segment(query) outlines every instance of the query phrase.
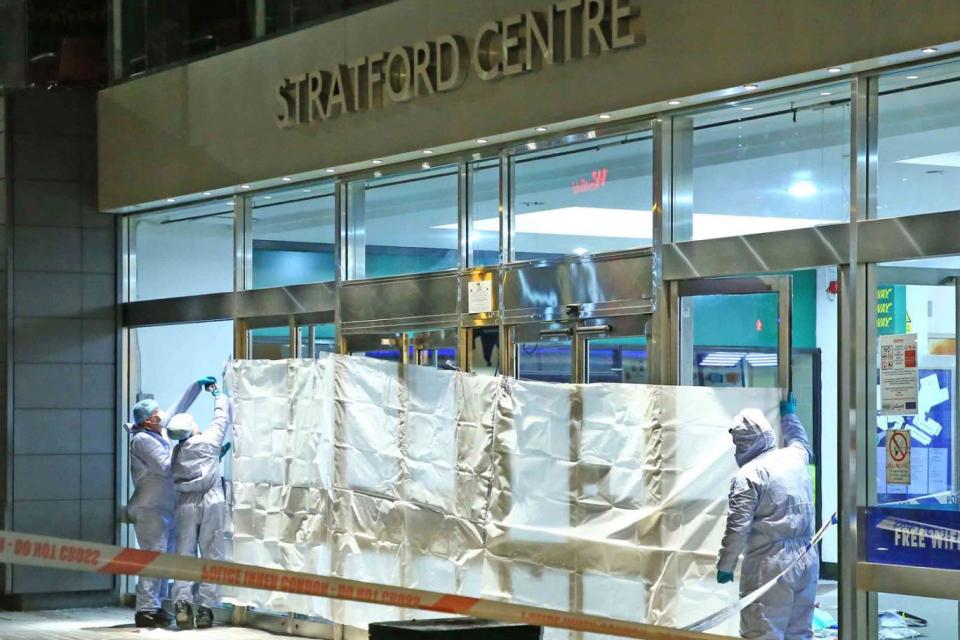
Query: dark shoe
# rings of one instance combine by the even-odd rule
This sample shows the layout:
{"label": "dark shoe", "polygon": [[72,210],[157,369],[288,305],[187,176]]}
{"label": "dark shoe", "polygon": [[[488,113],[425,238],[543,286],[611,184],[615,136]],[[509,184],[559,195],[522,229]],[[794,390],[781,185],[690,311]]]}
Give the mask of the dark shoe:
{"label": "dark shoe", "polygon": [[200,605],[196,616],[196,626],[198,629],[209,628],[213,626],[214,618],[212,610],[204,606]]}
{"label": "dark shoe", "polygon": [[154,628],[158,625],[155,616],[155,612],[143,611],[137,611],[135,615],[135,626],[138,628]]}
{"label": "dark shoe", "polygon": [[184,600],[180,600],[175,603],[175,615],[177,627],[180,629],[194,629],[194,624],[193,610],[190,603]]}
{"label": "dark shoe", "polygon": [[161,628],[170,626],[174,624],[175,618],[170,614],[161,608],[156,611],[154,615],[156,622],[156,626]]}

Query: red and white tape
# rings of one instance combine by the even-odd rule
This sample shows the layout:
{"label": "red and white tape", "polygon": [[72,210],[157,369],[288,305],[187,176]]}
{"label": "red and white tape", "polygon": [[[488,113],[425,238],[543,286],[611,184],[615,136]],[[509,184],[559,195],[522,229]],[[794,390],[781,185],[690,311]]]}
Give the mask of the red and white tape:
{"label": "red and white tape", "polygon": [[80,571],[168,578],[177,580],[196,581],[337,599],[348,600],[469,616],[480,618],[562,628],[579,631],[653,640],[715,639],[719,636],[517,604],[350,580],[221,561],[212,561],[191,557],[0,530],[0,563],[29,565]]}

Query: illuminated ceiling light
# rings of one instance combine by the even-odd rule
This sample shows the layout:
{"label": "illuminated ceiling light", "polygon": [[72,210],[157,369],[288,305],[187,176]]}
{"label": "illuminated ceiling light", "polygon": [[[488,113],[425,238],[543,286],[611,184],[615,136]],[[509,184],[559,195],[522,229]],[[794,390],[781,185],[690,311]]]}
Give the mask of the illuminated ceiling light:
{"label": "illuminated ceiling light", "polygon": [[264,200],[271,200],[272,198],[272,196],[264,196]]}
{"label": "illuminated ceiling light", "polygon": [[672,100],[668,101],[668,103],[669,105],[676,106],[681,104],[681,101],[677,100]]}
{"label": "illuminated ceiling light", "polygon": [[529,150],[536,150],[537,146],[537,144],[536,143],[531,141],[527,143],[526,148]]}
{"label": "illuminated ceiling light", "polygon": [[540,132],[546,132],[548,128],[541,126],[535,128],[535,131]]}
{"label": "illuminated ceiling light", "polygon": [[246,184],[242,185],[241,184],[241,188],[246,190],[251,188],[250,185]]}
{"label": "illuminated ceiling light", "polygon": [[741,108],[743,111],[752,111],[753,108],[748,106],[745,106]]}
{"label": "illuminated ceiling light", "polygon": [[933,47],[926,47],[921,50],[921,52],[925,54],[929,54],[937,52],[937,48]]}
{"label": "illuminated ceiling light", "polygon": [[919,79],[919,76],[915,75],[910,75],[906,76],[907,81],[908,80],[915,80]]}
{"label": "illuminated ceiling light", "polygon": [[831,73],[833,74],[842,72],[842,69],[839,67],[831,67],[827,69],[827,73]]}
{"label": "illuminated ceiling light", "polygon": [[594,139],[597,137],[597,133],[595,130],[591,130],[586,133],[586,137],[589,139]]}
{"label": "illuminated ceiling light", "polygon": [[379,178],[383,175],[381,171],[377,170],[379,171],[374,171],[373,175],[374,175],[375,178]]}
{"label": "illuminated ceiling light", "polygon": [[373,161],[372,159],[372,164],[377,165],[382,164],[383,161],[379,159],[374,159]]}
{"label": "illuminated ceiling light", "polygon": [[429,155],[433,153],[433,150],[429,149],[425,149],[421,152],[424,154]]}
{"label": "illuminated ceiling light", "polygon": [[748,91],[753,91],[758,89],[760,87],[756,84],[744,84],[742,88]]}
{"label": "illuminated ceiling light", "polygon": [[212,192],[206,191],[202,193],[204,194],[202,195],[208,196],[212,195]]}
{"label": "illuminated ceiling light", "polygon": [[603,113],[605,114],[600,114],[598,117],[601,119],[606,120],[610,119],[612,117],[611,114]]}
{"label": "illuminated ceiling light", "polygon": [[176,201],[175,198],[167,198],[165,202],[172,203]]}
{"label": "illuminated ceiling light", "polygon": [[312,192],[312,189],[307,189],[309,188],[301,190],[304,193],[308,193]]}
{"label": "illuminated ceiling light", "polygon": [[792,184],[788,189],[788,193],[794,197],[803,198],[813,196],[818,192],[816,186],[813,182],[806,180],[801,180]]}
{"label": "illuminated ceiling light", "polygon": [[587,253],[588,253],[588,249],[582,247],[578,247],[573,249],[573,253],[576,255],[583,255]]}
{"label": "illuminated ceiling light", "polygon": [[284,176],[283,178],[282,176],[282,181],[286,182],[290,182],[292,179],[292,178],[288,176]]}
{"label": "illuminated ceiling light", "polygon": [[944,153],[930,155],[898,160],[897,163],[934,166],[955,168],[960,167],[960,152],[948,152]]}
{"label": "illuminated ceiling light", "polygon": [[819,93],[819,95],[824,97],[832,95],[831,92],[827,91],[824,91]]}
{"label": "illuminated ceiling light", "polygon": [[329,168],[325,169],[325,172],[329,174],[332,174],[336,172],[336,169],[332,168]]}
{"label": "illuminated ceiling light", "polygon": [[[574,206],[526,213],[515,214],[515,232],[547,235],[639,239],[651,237],[652,213],[648,210],[618,209]],[[751,233],[762,233],[812,227],[829,221],[821,219],[754,216],[729,214],[693,213],[693,240],[729,237],[732,230],[749,229]],[[499,217],[491,217],[474,220],[472,228],[477,231],[499,232]],[[432,226],[436,229],[457,230],[457,223]]]}
{"label": "illuminated ceiling light", "polygon": [[428,162],[424,162],[421,164],[421,168],[424,169],[430,169],[431,167],[430,163]]}
{"label": "illuminated ceiling light", "polygon": [[484,138],[478,138],[476,141],[477,144],[487,144],[488,140]]}

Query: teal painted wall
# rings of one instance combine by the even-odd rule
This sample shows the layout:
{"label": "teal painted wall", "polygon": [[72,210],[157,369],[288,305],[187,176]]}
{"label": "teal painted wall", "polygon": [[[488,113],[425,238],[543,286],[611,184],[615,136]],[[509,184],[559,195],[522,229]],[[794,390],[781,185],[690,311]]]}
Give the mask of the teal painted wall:
{"label": "teal painted wall", "polygon": [[[778,295],[773,293],[729,296],[697,296],[693,303],[695,344],[699,346],[761,348],[775,348],[777,344],[778,320]],[[792,341],[794,349],[811,349],[816,347],[816,270],[793,272],[793,312]],[[757,320],[762,324],[758,331]]]}

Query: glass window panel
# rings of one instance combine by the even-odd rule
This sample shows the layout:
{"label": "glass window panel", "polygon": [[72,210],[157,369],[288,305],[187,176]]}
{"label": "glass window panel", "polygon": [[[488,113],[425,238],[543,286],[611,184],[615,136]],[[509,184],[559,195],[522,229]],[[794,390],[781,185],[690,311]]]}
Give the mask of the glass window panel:
{"label": "glass window panel", "polygon": [[263,327],[249,330],[250,342],[250,358],[256,360],[260,359],[273,360],[290,358],[290,326]]}
{"label": "glass window panel", "polygon": [[332,184],[302,187],[254,196],[252,218],[252,259],[253,289],[315,282],[333,281],[335,276],[336,200]]}
{"label": "glass window panel", "polygon": [[335,324],[331,323],[313,325],[299,327],[301,350],[300,356],[303,358],[316,357],[323,353],[336,353],[336,333]]}
{"label": "glass window panel", "polygon": [[458,263],[458,179],[456,166],[447,166],[411,173],[350,183],[348,191],[348,224],[353,233],[355,278],[369,278],[438,271],[456,268]]}
{"label": "glass window panel", "polygon": [[131,265],[135,278],[135,289],[131,294],[133,300],[146,300],[229,291],[233,289],[234,273],[233,200],[222,200],[205,204],[134,217],[130,221],[130,235],[133,254]]}
{"label": "glass window panel", "polygon": [[[940,640],[958,640],[960,636],[960,614],[957,601],[925,597],[886,593],[877,593],[878,610],[880,614],[880,627],[887,632],[880,637],[901,638],[914,638],[919,637]],[[900,611],[908,615],[899,615]]]}
{"label": "glass window panel", "polygon": [[[822,224],[844,222],[849,219],[849,170],[850,112],[849,85],[845,83],[814,88],[765,99],[729,102],[721,107],[690,116],[693,127],[693,215],[678,212],[673,227],[673,240],[704,239],[816,226]],[[678,166],[691,160],[677,157]]]}
{"label": "glass window panel", "polygon": [[[514,256],[516,260],[545,259],[574,254],[578,255],[652,245],[652,138],[645,132],[517,156],[512,162],[513,184],[512,206],[514,241]],[[493,225],[493,218],[484,218],[475,223]]]}
{"label": "glass window panel", "polygon": [[470,247],[469,266],[479,266],[496,265],[499,261],[499,235],[500,231],[499,218],[500,171],[499,160],[495,159],[472,163],[469,167],[469,180],[468,211],[469,219],[468,242]]}
{"label": "glass window panel", "polygon": [[610,382],[634,384],[646,384],[647,378],[648,344],[646,336],[604,338],[587,340],[587,383]]}
{"label": "glass window panel", "polygon": [[877,142],[876,217],[887,217],[911,215],[960,209],[960,111],[956,107],[960,94],[960,62],[898,70],[880,78],[878,87]]}
{"label": "glass window panel", "polygon": [[543,340],[534,342],[519,342],[516,346],[517,379],[550,382],[568,383],[573,381],[572,342],[568,340]]}

